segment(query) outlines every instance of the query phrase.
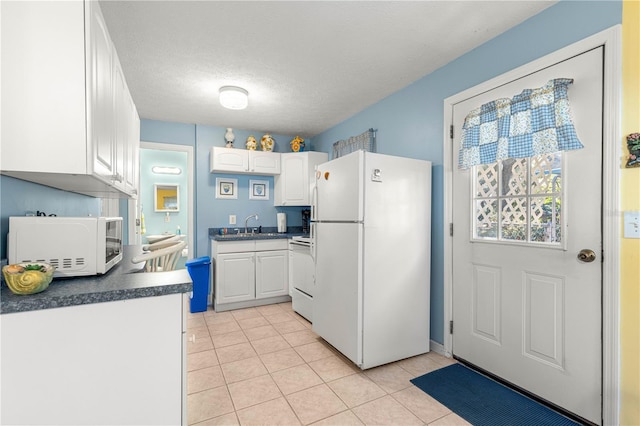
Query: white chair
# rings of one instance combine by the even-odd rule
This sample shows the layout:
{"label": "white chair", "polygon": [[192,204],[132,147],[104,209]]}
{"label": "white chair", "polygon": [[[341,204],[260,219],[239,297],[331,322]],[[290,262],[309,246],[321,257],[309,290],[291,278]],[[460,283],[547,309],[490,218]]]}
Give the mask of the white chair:
{"label": "white chair", "polygon": [[132,263],[146,262],[145,268],[145,272],[152,272],[171,271],[175,270],[178,260],[181,256],[182,250],[186,247],[187,243],[183,241],[174,244],[168,247],[161,248],[146,252],[132,258]]}
{"label": "white chair", "polygon": [[170,237],[150,244],[146,244],[141,247],[145,251],[153,251],[164,248],[169,247],[183,240],[183,235],[175,235]]}
{"label": "white chair", "polygon": [[165,233],[167,234],[147,235],[146,236],[147,240],[149,244],[151,244],[168,239],[176,235],[177,234],[173,234]]}

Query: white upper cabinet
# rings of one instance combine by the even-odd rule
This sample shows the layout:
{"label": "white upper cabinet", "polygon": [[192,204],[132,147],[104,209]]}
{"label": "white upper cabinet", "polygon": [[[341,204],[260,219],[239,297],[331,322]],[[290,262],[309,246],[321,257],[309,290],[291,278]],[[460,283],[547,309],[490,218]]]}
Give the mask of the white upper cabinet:
{"label": "white upper cabinet", "polygon": [[111,173],[114,177],[114,185],[127,194],[136,195],[139,181],[139,119],[137,111],[130,94],[115,51],[114,52],[115,63],[114,72],[114,85],[115,117],[114,121],[115,127],[115,170]]}
{"label": "white upper cabinet", "polygon": [[312,190],[315,183],[315,167],[318,165],[328,161],[328,154],[321,152],[300,152],[296,153],[285,153],[281,154],[281,173],[274,180],[274,205],[279,206],[308,206],[312,204]]}
{"label": "white upper cabinet", "polygon": [[276,152],[260,151],[221,147],[212,147],[210,157],[210,171],[213,173],[237,173],[259,175],[279,175],[281,170],[280,161],[281,154]]}
{"label": "white upper cabinet", "polygon": [[280,174],[281,170],[281,154],[276,152],[254,151],[248,150],[249,154],[249,172],[253,174],[276,175]]}
{"label": "white upper cabinet", "polygon": [[114,57],[111,40],[105,23],[98,5],[93,2],[89,2],[89,12],[86,17],[87,25],[84,31],[88,32],[86,73],[87,77],[87,95],[90,107],[88,112],[90,144],[93,148],[93,173],[101,177],[119,182],[117,174],[118,160],[116,156],[117,149],[116,145],[117,129],[115,125],[116,117],[116,111],[114,111],[114,102],[117,104],[121,103],[121,87],[125,82],[119,66],[114,68]]}
{"label": "white upper cabinet", "polygon": [[3,174],[61,189],[98,197],[122,197],[135,196],[138,184],[137,150],[139,146],[139,119],[130,95],[114,48],[97,1],[74,2],[4,2],[0,4],[2,48],[2,119],[0,169]]}
{"label": "white upper cabinet", "polygon": [[248,150],[219,147],[212,147],[210,157],[210,172],[222,172],[245,173],[249,170],[249,159]]}

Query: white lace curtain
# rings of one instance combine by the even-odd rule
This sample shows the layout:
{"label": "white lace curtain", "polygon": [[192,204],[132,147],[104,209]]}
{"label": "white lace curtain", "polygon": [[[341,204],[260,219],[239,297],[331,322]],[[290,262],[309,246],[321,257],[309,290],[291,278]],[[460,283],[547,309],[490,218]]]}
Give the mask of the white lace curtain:
{"label": "white lace curtain", "polygon": [[509,158],[527,158],[542,154],[584,148],[578,138],[572,121],[567,93],[569,85],[573,83],[572,79],[560,78],[549,81],[545,86],[534,89],[527,89],[512,98],[499,99],[485,104],[469,113],[464,122],[458,162],[460,169],[466,169],[479,164],[490,164]]}
{"label": "white lace curtain", "polygon": [[364,150],[370,152],[375,152],[375,143],[376,131],[372,128],[359,135],[351,137],[346,140],[341,140],[333,144],[333,159],[337,158],[358,150]]}

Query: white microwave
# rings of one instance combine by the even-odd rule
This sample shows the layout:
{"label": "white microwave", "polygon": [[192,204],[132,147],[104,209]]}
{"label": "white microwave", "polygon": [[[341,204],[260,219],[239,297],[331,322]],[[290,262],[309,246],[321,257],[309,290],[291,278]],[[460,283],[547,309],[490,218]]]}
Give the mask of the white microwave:
{"label": "white microwave", "polygon": [[55,266],[54,277],[68,277],[104,274],[123,258],[122,217],[74,217],[16,216],[9,218],[9,228],[7,250],[9,263],[45,262]]}

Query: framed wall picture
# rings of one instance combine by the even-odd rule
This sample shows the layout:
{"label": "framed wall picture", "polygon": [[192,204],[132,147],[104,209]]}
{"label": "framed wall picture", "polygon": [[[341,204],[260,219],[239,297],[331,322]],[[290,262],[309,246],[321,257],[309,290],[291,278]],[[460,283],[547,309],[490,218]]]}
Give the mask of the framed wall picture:
{"label": "framed wall picture", "polygon": [[249,180],[249,199],[256,200],[269,200],[269,182],[264,180]]}
{"label": "framed wall picture", "polygon": [[221,199],[238,199],[238,184],[237,179],[223,178],[216,178],[216,198]]}

